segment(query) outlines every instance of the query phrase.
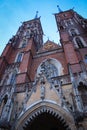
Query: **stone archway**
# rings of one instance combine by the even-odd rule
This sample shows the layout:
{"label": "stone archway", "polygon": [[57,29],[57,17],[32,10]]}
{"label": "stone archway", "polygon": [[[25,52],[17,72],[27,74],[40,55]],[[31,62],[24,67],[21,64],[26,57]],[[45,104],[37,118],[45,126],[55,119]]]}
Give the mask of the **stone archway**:
{"label": "stone archway", "polygon": [[28,120],[27,122],[23,128],[23,130],[71,130],[64,120],[65,119],[63,119],[57,115],[53,115],[51,111],[51,114],[49,110],[49,112],[43,112],[34,118],[32,118],[34,119],[29,122]]}
{"label": "stone archway", "polygon": [[[27,111],[21,114],[19,118],[16,122],[15,126],[15,130],[36,130],[35,127],[39,127],[38,128],[37,130],[70,130],[74,130],[72,129],[76,130],[76,129],[73,118],[68,112],[61,108],[61,106],[57,105],[53,102],[45,101],[41,102],[39,102],[33,105],[27,109]],[[42,119],[42,123],[45,126],[49,126],[48,127],[48,129],[47,128],[47,127],[43,127],[45,128],[43,129],[41,124],[41,128],[39,125],[39,124]],[[52,124],[53,121],[53,125],[49,125]]]}

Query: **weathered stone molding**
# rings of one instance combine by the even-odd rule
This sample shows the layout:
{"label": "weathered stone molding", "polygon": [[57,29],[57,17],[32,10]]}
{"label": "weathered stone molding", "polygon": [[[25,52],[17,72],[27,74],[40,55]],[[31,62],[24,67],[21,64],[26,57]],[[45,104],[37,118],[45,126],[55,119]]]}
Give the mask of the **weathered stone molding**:
{"label": "weathered stone molding", "polygon": [[61,121],[61,122],[66,128],[66,130],[76,130],[76,127],[75,127],[73,118],[70,114],[69,116],[69,112],[68,112],[62,108],[54,102],[43,100],[45,101],[39,101],[39,102],[34,104],[27,109],[25,113],[22,113],[22,116],[21,114],[15,125],[16,126],[15,130],[23,130],[23,127],[26,127],[26,125],[39,115],[40,115],[40,114],[45,112],[50,114],[57,118],[57,119]]}

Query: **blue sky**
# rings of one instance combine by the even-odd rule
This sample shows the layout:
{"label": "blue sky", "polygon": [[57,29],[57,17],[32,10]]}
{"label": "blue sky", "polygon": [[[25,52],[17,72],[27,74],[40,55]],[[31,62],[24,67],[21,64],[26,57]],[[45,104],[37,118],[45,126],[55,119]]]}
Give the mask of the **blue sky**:
{"label": "blue sky", "polygon": [[53,14],[58,12],[57,5],[60,5],[60,8],[64,11],[70,9],[74,7],[74,10],[84,17],[87,18],[87,0],[0,0],[0,54],[1,54],[5,46],[8,42],[8,41],[12,36],[16,34],[17,31],[19,26],[21,25],[21,21],[22,22],[33,19],[35,17],[35,13],[38,9],[39,13],[38,15],[41,16],[41,21],[43,30],[45,35],[44,38],[44,43],[48,38],[51,40],[57,43],[59,42],[59,38],[56,23],[55,18]]}

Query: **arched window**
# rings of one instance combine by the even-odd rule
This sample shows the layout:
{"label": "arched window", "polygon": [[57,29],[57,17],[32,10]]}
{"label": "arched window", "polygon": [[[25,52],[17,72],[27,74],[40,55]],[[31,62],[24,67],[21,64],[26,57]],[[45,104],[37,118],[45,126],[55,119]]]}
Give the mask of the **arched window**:
{"label": "arched window", "polygon": [[64,28],[61,24],[60,29],[60,30],[64,30]]}
{"label": "arched window", "polygon": [[81,81],[78,87],[78,88],[82,101],[84,111],[87,111],[87,98],[86,100],[87,96],[87,86],[85,85],[84,85]]}
{"label": "arched window", "polygon": [[71,25],[71,21],[69,20],[67,20],[67,26],[70,26]]}
{"label": "arched window", "polygon": [[5,104],[6,104],[8,99],[8,95],[5,95],[4,99],[3,97],[4,103]]}
{"label": "arched window", "polygon": [[21,62],[22,60],[23,53],[19,53],[17,56],[16,62]]}
{"label": "arched window", "polygon": [[61,64],[58,60],[51,58],[49,59],[48,59],[42,62],[39,66],[37,70],[37,75],[40,74],[43,70],[43,74],[44,72],[47,78],[48,77],[49,78],[58,76],[63,75],[63,68]]}
{"label": "arched window", "polygon": [[87,53],[84,57],[84,61],[87,65]]}
{"label": "arched window", "polygon": [[41,64],[42,69],[44,69],[45,70],[48,77],[54,77],[58,76],[58,71],[54,64],[52,64],[48,59],[45,63],[44,61],[42,65]]}
{"label": "arched window", "polygon": [[77,34],[75,29],[71,29],[70,31],[72,36],[76,36]]}
{"label": "arched window", "polygon": [[31,34],[31,29],[29,27],[26,33],[26,38],[30,38]]}
{"label": "arched window", "polygon": [[11,85],[15,82],[16,74],[17,73],[13,73],[11,76],[10,83]]}
{"label": "arched window", "polygon": [[65,28],[64,25],[64,24],[61,20],[59,28],[62,32]]}
{"label": "arched window", "polygon": [[80,38],[79,37],[75,37],[77,38],[75,39],[77,44],[79,48],[83,48],[84,46]]}
{"label": "arched window", "polygon": [[26,47],[26,43],[23,43],[22,46],[22,48],[25,48]]}
{"label": "arched window", "polygon": [[6,94],[2,99],[1,97],[0,108],[0,117],[2,115],[3,109],[5,105],[6,104],[8,99],[8,95]]}
{"label": "arched window", "polygon": [[22,48],[26,47],[26,43],[27,44],[26,40],[23,40],[22,47],[21,45]]}
{"label": "arched window", "polygon": [[29,30],[26,32],[26,36],[29,36],[30,35],[30,31]]}

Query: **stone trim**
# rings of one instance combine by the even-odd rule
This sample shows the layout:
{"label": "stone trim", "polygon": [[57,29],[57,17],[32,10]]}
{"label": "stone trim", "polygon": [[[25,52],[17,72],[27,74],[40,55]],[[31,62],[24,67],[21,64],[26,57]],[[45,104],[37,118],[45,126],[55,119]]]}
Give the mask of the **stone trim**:
{"label": "stone trim", "polygon": [[34,120],[37,116],[45,112],[50,114],[55,117],[56,117],[56,119],[60,120],[62,125],[67,129],[65,130],[71,130],[64,119],[62,118],[64,117],[62,117],[55,111],[51,108],[44,106],[38,109],[39,110],[34,111],[34,114],[33,112],[25,122],[23,125],[23,128],[26,128],[28,124],[29,123]]}
{"label": "stone trim", "polygon": [[57,49],[51,51],[47,51],[40,53],[39,53],[32,58],[36,59],[34,58],[39,58],[39,57],[48,55],[56,53],[60,53],[63,52],[63,49],[60,48],[60,49],[57,50]]}
{"label": "stone trim", "polygon": [[[41,100],[31,106],[23,113],[21,113],[21,114],[17,121],[16,122],[15,126],[17,127],[13,130],[25,130],[22,128],[26,127],[26,125],[39,115],[40,115],[40,114],[45,112],[50,114],[54,116],[59,120],[60,120],[62,124],[65,128],[67,130],[74,130],[72,129],[76,130],[76,127],[75,126],[73,117],[70,115],[69,116],[69,112],[62,108],[62,112],[60,112],[61,106],[57,105],[55,102],[47,101],[49,100],[45,101],[46,100],[42,101]],[[65,118],[68,118],[68,123],[67,124],[67,119]],[[68,113],[68,117],[67,116]]]}

